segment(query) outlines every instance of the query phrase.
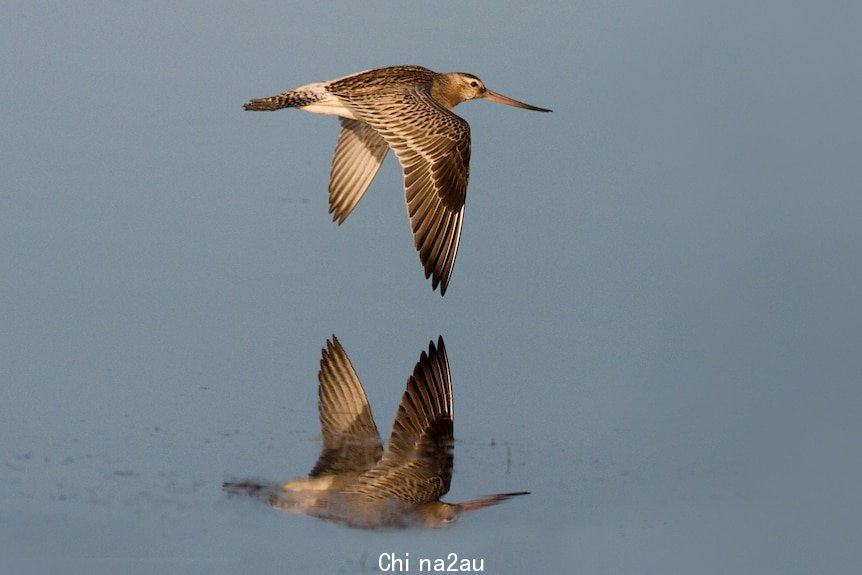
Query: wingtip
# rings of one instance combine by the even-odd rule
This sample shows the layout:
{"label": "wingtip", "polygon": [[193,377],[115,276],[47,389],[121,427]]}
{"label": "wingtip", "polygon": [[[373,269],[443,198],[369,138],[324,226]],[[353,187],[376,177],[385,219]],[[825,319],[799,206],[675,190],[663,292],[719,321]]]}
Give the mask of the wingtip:
{"label": "wingtip", "polygon": [[439,292],[441,297],[445,296],[446,292],[448,288],[449,282],[448,278],[440,276],[432,272],[426,275],[426,279],[430,274],[432,281],[432,290],[437,290],[439,287]]}
{"label": "wingtip", "polygon": [[425,361],[436,356],[446,356],[446,349],[443,337],[441,334],[437,339],[436,344],[433,339],[429,341],[428,352],[422,351],[420,361]]}

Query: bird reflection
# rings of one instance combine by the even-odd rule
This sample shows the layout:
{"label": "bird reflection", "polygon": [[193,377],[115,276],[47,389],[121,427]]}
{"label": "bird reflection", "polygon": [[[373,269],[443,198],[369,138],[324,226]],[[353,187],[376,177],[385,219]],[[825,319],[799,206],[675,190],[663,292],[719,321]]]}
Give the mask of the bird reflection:
{"label": "bird reflection", "polygon": [[339,341],[333,336],[322,353],[319,376],[319,411],[323,440],[322,452],[309,475],[281,484],[266,484],[249,481],[224,483],[224,489],[231,494],[243,493],[263,498],[274,509],[309,515],[358,528],[392,528],[416,526],[441,527],[456,520],[461,512],[485,507],[528,492],[498,494],[459,504],[442,502],[439,498],[449,491],[453,465],[453,404],[451,379],[443,338],[430,342],[427,354],[423,351],[410,377],[398,408],[387,450],[385,454],[363,387]]}

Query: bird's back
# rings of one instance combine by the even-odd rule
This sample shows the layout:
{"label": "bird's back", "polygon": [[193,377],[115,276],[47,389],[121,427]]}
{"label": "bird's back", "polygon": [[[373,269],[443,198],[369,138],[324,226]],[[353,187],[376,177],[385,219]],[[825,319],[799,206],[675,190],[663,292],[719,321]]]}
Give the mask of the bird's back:
{"label": "bird's back", "polygon": [[438,74],[426,68],[417,66],[395,66],[370,70],[335,80],[328,84],[327,88],[331,93],[348,96],[360,96],[372,94],[387,90],[399,90],[407,87],[430,84]]}

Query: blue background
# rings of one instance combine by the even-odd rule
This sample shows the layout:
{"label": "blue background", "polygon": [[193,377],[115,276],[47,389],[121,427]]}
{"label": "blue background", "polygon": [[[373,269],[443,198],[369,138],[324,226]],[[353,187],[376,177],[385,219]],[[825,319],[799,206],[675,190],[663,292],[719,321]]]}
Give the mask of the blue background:
{"label": "blue background", "polygon": [[[508,3],[68,2],[6,1],[0,27],[0,166],[0,571],[24,573],[333,573],[374,572],[384,551],[419,557],[484,557],[486,573],[848,573],[861,564],[862,474],[862,199],[862,9],[858,2],[686,2],[669,1]],[[450,502],[502,491],[531,490],[532,495],[469,515],[444,531],[360,532],[223,497],[222,480],[248,476],[279,480],[307,473],[319,452],[316,381],[320,347],[335,332],[364,382],[381,431],[388,430],[407,376],[429,340],[445,336],[454,380],[457,444]],[[544,115],[476,101],[455,109],[473,128],[472,172],[458,264],[445,299],[430,290],[412,246],[397,162],[390,156],[359,206],[341,228],[326,215],[329,160],[338,132],[335,119],[296,112],[245,114],[242,103],[304,84],[397,63],[471,72],[496,91],[555,111]]]}

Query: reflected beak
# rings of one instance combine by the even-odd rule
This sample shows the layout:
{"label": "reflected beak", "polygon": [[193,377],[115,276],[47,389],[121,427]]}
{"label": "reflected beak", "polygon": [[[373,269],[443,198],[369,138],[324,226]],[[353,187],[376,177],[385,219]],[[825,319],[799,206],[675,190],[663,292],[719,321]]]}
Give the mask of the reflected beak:
{"label": "reflected beak", "polygon": [[[530,492],[514,492],[512,493],[498,494],[460,504],[461,510],[473,510],[495,505],[512,497],[530,494]],[[535,109],[541,111],[551,111],[538,108],[529,107],[528,109]]]}
{"label": "reflected beak", "polygon": [[484,97],[485,99],[498,103],[529,110],[544,112],[551,112],[551,110],[534,106],[515,100],[487,89]]}

